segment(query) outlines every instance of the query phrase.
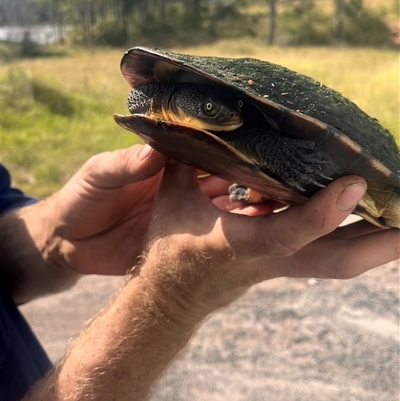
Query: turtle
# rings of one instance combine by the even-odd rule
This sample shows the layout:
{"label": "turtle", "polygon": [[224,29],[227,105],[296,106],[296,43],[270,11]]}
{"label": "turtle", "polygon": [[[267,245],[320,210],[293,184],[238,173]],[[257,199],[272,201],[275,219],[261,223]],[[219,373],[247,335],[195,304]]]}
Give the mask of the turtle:
{"label": "turtle", "polygon": [[188,164],[198,169],[236,183],[230,189],[231,199],[256,203],[270,199],[289,205],[304,203],[310,197],[333,180],[346,175],[360,175],[368,182],[367,191],[353,212],[376,226],[400,228],[400,153],[393,136],[374,119],[361,110],[357,105],[332,89],[311,78],[282,66],[253,58],[230,58],[190,55],[143,47],[134,47],[125,52],[121,61],[121,72],[131,87],[128,102],[129,115],[114,114],[114,119],[121,126],[135,133],[151,146],[171,158]]}

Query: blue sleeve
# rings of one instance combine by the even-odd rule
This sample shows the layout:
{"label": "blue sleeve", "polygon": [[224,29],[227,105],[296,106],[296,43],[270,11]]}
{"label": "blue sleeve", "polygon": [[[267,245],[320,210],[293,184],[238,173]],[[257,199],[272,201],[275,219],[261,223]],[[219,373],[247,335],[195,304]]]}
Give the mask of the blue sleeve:
{"label": "blue sleeve", "polygon": [[[23,396],[51,367],[51,363],[45,352],[34,335],[29,326],[20,313],[11,296],[3,292],[3,288],[4,283],[0,280],[0,401],[15,401],[20,400]],[[11,187],[11,178],[9,173],[0,163],[0,214],[11,210],[37,202],[34,199],[25,195],[21,191]]]}
{"label": "blue sleeve", "polygon": [[36,201],[35,199],[27,196],[19,190],[11,187],[11,178],[9,173],[4,166],[0,164],[0,214],[11,210],[17,208],[35,203]]}
{"label": "blue sleeve", "polygon": [[0,290],[0,401],[17,401],[21,399],[33,385],[34,385],[51,369],[52,365],[48,357],[10,296]]}

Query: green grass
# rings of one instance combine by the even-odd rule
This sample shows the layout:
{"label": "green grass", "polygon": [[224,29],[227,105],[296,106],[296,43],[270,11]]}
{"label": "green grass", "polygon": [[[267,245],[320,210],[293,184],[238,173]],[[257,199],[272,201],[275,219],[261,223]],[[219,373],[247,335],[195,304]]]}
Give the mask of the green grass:
{"label": "green grass", "polygon": [[[66,59],[37,60],[20,62],[4,68],[2,80],[2,145],[1,160],[12,171],[16,187],[21,187],[28,193],[41,197],[47,196],[59,188],[77,169],[87,158],[96,153],[128,146],[137,141],[137,137],[118,127],[114,122],[112,116],[114,112],[126,112],[125,99],[129,91],[129,87],[118,72],[118,56],[112,61],[112,55],[108,53],[105,58],[110,63],[103,67],[101,62],[93,61],[91,65],[89,55],[79,55]],[[94,58],[101,57],[96,54]],[[92,68],[94,73],[89,73]]]}
{"label": "green grass", "polygon": [[[114,124],[112,116],[115,112],[126,113],[126,99],[129,89],[119,70],[119,63],[124,50],[99,50],[92,54],[76,52],[69,57],[26,60],[7,65],[2,67],[1,161],[8,166],[14,178],[14,185],[35,196],[44,197],[55,191],[92,155],[99,152],[125,147],[137,142],[137,137]],[[387,50],[342,48],[277,48],[265,47],[261,43],[245,41],[222,41],[206,47],[180,48],[174,50],[196,54],[263,58],[269,61],[281,64],[310,76],[341,92],[392,132],[400,145],[399,124],[399,52]]]}

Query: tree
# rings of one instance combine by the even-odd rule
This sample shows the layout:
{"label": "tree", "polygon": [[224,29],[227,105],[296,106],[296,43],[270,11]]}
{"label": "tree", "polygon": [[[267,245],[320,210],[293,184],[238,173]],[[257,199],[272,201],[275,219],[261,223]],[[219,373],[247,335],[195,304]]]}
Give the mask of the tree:
{"label": "tree", "polygon": [[267,1],[269,5],[269,14],[267,30],[267,43],[269,44],[273,44],[275,39],[276,22],[277,10],[276,8],[278,0],[267,0]]}
{"label": "tree", "polygon": [[47,14],[49,21],[56,29],[57,41],[58,44],[64,44],[64,24],[70,10],[69,2],[62,0],[36,0],[36,3],[44,9],[47,10]]}
{"label": "tree", "polygon": [[338,40],[341,38],[342,24],[342,19],[344,4],[344,0],[334,0],[334,13],[332,27],[332,35],[334,40]]}

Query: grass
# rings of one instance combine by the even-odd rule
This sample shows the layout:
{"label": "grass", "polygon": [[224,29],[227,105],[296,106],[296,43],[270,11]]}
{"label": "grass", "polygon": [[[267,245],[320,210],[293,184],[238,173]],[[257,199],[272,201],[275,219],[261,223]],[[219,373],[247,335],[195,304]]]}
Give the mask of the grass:
{"label": "grass", "polygon": [[43,197],[49,195],[61,186],[87,158],[96,153],[128,146],[138,140],[133,135],[119,128],[114,122],[112,116],[114,112],[123,112],[127,109],[124,102],[130,89],[119,73],[118,65],[121,52],[109,52],[103,57],[100,52],[94,55],[77,54],[69,58],[51,59],[41,59],[19,62],[3,68],[2,91],[2,146],[1,159],[13,173],[15,185],[36,196]]}
{"label": "grass", "polygon": [[[15,185],[35,196],[44,197],[59,189],[86,159],[96,153],[128,146],[138,141],[135,136],[117,126],[112,119],[113,112],[122,113],[126,111],[126,99],[129,88],[119,71],[119,63],[124,50],[98,50],[93,54],[75,52],[69,57],[19,61],[2,67],[1,160],[11,170]],[[390,130],[400,145],[399,122],[399,60],[397,52],[388,50],[344,48],[282,48],[266,47],[260,43],[244,41],[220,41],[211,46],[173,49],[178,51],[202,55],[215,55],[259,58],[284,65],[314,78],[344,94],[370,115],[375,117]]]}

